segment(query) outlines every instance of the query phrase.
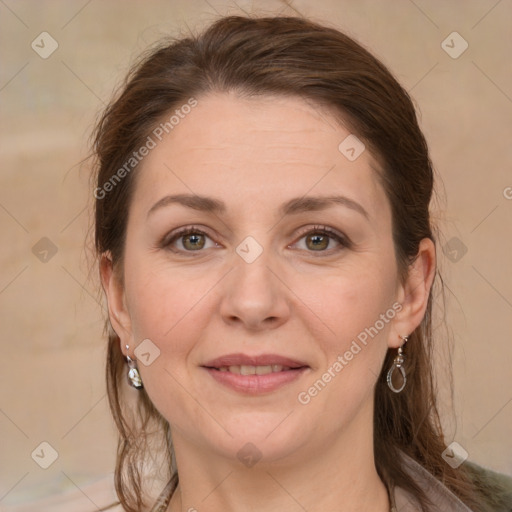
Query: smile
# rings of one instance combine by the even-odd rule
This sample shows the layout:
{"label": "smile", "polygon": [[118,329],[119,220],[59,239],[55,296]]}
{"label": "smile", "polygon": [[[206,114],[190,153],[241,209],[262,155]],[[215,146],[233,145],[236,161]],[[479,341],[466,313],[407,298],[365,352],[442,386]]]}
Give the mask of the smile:
{"label": "smile", "polygon": [[242,394],[251,395],[257,395],[271,392],[283,387],[300,378],[300,376],[311,368],[305,366],[297,368],[292,368],[280,365],[251,366],[245,365],[236,366],[212,367],[203,367],[214,380],[223,386]]}
{"label": "smile", "polygon": [[279,365],[251,366],[253,365],[233,365],[231,366],[223,366],[219,368],[215,368],[219,371],[224,372],[230,372],[235,374],[248,375],[262,375],[284,371],[290,370],[290,368],[285,366]]}

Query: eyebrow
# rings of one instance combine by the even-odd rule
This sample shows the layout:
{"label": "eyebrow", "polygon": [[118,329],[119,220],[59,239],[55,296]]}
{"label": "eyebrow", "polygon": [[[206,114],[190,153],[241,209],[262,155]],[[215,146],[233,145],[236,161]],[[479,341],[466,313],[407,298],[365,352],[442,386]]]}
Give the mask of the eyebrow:
{"label": "eyebrow", "polygon": [[[338,195],[332,195],[330,196],[307,196],[291,199],[286,202],[280,207],[279,212],[282,216],[297,214],[309,211],[321,211],[337,205],[341,205],[351,209],[359,213],[369,220],[369,214],[361,204],[347,197]],[[151,215],[157,210],[173,204],[178,204],[195,210],[219,214],[225,213],[227,209],[225,203],[217,199],[209,197],[190,194],[166,195],[153,205],[148,212],[147,217]]]}

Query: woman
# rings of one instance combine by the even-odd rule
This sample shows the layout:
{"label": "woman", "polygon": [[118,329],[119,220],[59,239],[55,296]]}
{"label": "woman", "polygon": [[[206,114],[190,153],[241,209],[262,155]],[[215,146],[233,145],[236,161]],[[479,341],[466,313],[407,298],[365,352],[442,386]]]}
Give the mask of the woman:
{"label": "woman", "polygon": [[[465,511],[512,510],[510,488],[470,463],[447,463],[456,456],[445,445],[436,405],[432,372],[432,287],[436,273],[435,240],[429,214],[434,178],[427,148],[408,95],[379,61],[346,35],[303,19],[224,17],[199,36],[161,45],[144,55],[98,123],[94,139],[99,168],[96,183],[96,241],[102,283],[108,302],[110,327],[107,375],[110,403],[120,434],[115,484],[122,505],[127,511],[332,510],[448,510]],[[148,497],[162,491],[155,504]]]}

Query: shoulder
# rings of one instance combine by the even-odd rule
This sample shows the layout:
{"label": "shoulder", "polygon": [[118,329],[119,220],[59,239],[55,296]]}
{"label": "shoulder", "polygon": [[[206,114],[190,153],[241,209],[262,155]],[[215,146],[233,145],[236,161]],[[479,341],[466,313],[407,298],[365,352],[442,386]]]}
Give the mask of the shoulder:
{"label": "shoulder", "polygon": [[489,469],[471,462],[466,462],[465,465],[474,483],[476,488],[480,489],[486,495],[493,512],[512,512],[512,477]]}
{"label": "shoulder", "polygon": [[[494,512],[512,512],[512,478],[485,468],[474,463],[466,461],[464,465],[474,485],[475,490],[478,490],[485,501],[482,505],[485,511]],[[416,461],[402,452],[401,455],[404,468],[424,492],[436,510],[449,510],[453,512],[474,512],[459,499],[454,493],[438,480]],[[395,488],[397,510],[416,512],[422,509],[416,500],[402,489]]]}

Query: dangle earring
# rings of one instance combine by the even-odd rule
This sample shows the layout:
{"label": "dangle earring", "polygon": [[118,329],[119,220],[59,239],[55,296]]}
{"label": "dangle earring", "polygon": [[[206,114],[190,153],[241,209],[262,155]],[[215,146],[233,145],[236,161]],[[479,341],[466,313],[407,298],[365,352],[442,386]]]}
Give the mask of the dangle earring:
{"label": "dangle earring", "polygon": [[[390,389],[395,393],[400,393],[405,387],[407,380],[405,370],[403,366],[405,359],[403,352],[403,348],[408,340],[408,336],[403,337],[399,335],[399,336],[403,341],[403,345],[398,348],[398,352],[394,359],[393,364],[389,370],[387,374],[387,384]],[[399,388],[395,387],[392,382],[393,374],[395,370],[399,370],[401,374],[403,382]]]}
{"label": "dangle earring", "polygon": [[[128,381],[131,386],[137,389],[141,389],[143,387],[141,378],[138,370],[136,364],[136,362],[131,359],[130,356],[126,354],[126,360],[129,368],[128,375]],[[129,345],[126,345],[126,350],[128,354]]]}

